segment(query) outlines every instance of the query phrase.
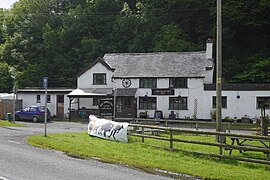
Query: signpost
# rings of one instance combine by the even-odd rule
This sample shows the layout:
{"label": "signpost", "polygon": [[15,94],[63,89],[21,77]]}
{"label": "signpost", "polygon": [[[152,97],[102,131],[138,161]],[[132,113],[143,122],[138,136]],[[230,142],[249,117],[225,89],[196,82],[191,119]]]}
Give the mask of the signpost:
{"label": "signpost", "polygon": [[45,115],[44,119],[45,125],[45,137],[47,137],[47,95],[48,81],[48,77],[43,77],[43,87],[45,90]]}

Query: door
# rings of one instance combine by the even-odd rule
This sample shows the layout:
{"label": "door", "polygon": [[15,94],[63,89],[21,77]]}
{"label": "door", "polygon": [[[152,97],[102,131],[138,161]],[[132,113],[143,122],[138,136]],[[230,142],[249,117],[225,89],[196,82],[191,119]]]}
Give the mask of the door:
{"label": "door", "polygon": [[64,119],[64,95],[57,95],[57,117],[60,119]]}
{"label": "door", "polygon": [[117,101],[116,106],[116,117],[135,117],[136,115],[137,105],[136,107],[137,102],[136,104],[136,99],[132,97],[118,97],[116,103]]}

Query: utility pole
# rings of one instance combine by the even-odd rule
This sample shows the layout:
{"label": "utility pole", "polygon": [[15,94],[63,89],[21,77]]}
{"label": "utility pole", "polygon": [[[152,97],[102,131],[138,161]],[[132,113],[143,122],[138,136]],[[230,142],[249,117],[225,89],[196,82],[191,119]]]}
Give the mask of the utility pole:
{"label": "utility pole", "polygon": [[[217,132],[221,132],[221,128],[222,110],[222,98],[221,94],[222,82],[222,30],[221,11],[221,0],[217,0],[217,47],[216,51],[217,55],[216,54],[217,61],[216,68],[216,130]],[[220,137],[218,137],[217,140],[219,142],[221,141]]]}

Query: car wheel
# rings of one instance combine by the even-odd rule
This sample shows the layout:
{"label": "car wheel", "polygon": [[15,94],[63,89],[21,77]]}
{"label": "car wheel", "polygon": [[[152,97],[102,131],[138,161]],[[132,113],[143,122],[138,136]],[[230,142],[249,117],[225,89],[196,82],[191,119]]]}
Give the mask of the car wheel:
{"label": "car wheel", "polygon": [[34,116],[33,119],[34,124],[35,123],[38,122],[38,117]]}

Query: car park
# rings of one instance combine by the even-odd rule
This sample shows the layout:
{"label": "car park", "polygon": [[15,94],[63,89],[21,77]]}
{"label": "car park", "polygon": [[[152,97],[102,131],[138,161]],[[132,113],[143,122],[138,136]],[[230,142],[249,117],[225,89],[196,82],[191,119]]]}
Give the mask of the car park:
{"label": "car park", "polygon": [[[28,106],[21,110],[16,112],[15,116],[16,120],[32,120],[33,122],[44,121],[45,119],[45,106]],[[51,114],[48,108],[47,111],[47,119],[48,121],[51,117]]]}

